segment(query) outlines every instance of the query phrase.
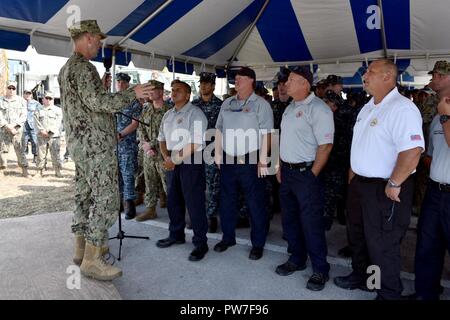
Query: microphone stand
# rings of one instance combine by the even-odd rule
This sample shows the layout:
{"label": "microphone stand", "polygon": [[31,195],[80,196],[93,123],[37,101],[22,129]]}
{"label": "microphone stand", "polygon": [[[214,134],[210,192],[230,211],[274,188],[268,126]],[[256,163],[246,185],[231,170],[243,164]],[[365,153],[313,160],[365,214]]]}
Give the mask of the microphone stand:
{"label": "microphone stand", "polygon": [[[118,233],[116,237],[109,238],[109,240],[116,239],[120,240],[119,241],[119,253],[118,260],[120,261],[121,259],[122,241],[124,238],[143,239],[149,240],[150,238],[149,237],[141,236],[133,236],[125,235],[125,233],[122,229],[122,221],[120,209],[118,214],[119,218],[119,229]],[[132,117],[121,112],[116,112],[115,115],[116,125],[115,127],[117,128],[117,124],[118,116],[119,114],[128,118],[136,121],[143,125],[147,126],[151,126],[150,125]],[[117,129],[116,130],[116,152],[117,160],[119,163],[119,142],[117,138]],[[119,176],[118,174],[118,178],[119,180]],[[118,183],[119,185],[119,181],[118,179]]]}

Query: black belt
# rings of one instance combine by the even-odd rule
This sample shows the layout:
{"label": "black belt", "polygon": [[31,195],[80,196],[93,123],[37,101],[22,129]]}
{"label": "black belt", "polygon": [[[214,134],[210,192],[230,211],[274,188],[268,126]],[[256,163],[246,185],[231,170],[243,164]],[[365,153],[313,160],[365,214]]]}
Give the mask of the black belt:
{"label": "black belt", "polygon": [[361,176],[356,174],[355,176],[359,181],[367,183],[385,183],[390,179],[379,178],[367,177]]}
{"label": "black belt", "polygon": [[439,190],[443,192],[447,192],[450,193],[450,184],[445,184],[439,183],[431,179],[430,178],[430,183],[439,189]]}
{"label": "black belt", "polygon": [[284,162],[284,161],[280,159],[281,163],[282,166],[294,170],[310,168],[313,166],[314,162],[315,161],[296,163],[292,163]]}

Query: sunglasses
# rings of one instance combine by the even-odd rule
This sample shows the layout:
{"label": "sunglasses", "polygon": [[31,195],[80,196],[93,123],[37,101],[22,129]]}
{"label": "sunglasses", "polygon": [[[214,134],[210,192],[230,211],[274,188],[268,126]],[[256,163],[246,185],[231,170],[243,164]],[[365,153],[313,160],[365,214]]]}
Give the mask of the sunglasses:
{"label": "sunglasses", "polygon": [[7,88],[7,89],[12,90],[16,90],[16,88],[12,86],[8,87]]}
{"label": "sunglasses", "polygon": [[47,100],[53,100],[53,98],[51,97],[43,97]]}

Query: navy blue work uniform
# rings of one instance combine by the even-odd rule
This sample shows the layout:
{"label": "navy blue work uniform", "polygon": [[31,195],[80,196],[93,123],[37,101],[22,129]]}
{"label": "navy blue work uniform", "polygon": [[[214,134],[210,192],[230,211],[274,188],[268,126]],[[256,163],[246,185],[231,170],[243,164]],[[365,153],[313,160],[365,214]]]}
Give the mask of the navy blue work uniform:
{"label": "navy blue work uniform", "polygon": [[[208,224],[205,205],[205,189],[206,185],[205,176],[205,170],[201,150],[197,150],[191,158],[185,160],[182,164],[177,164],[173,170],[166,173],[168,198],[167,207],[170,220],[169,227],[169,238],[176,240],[185,240],[185,218],[186,208],[189,214],[194,235],[192,241],[195,247],[202,247],[207,246],[207,236]],[[207,119],[201,109],[189,103],[188,103],[179,110],[175,107],[166,112],[161,123],[158,141],[166,143],[167,148],[172,154],[181,150],[188,144],[193,144],[202,146],[200,149],[204,147],[205,143],[204,137],[207,126]]]}
{"label": "navy blue work uniform", "polygon": [[32,152],[34,156],[37,156],[37,135],[34,122],[34,113],[42,109],[42,105],[36,100],[33,99],[27,102],[27,119],[25,123],[25,129],[23,138],[24,140],[23,144],[26,153],[28,149],[28,143],[30,140],[32,147]]}
{"label": "navy blue work uniform", "polygon": [[418,222],[418,236],[415,260],[415,285],[417,297],[426,300],[438,300],[440,292],[440,283],[444,262],[446,249],[450,254],[450,148],[445,139],[443,125],[439,122],[440,116],[438,115],[434,119],[430,127],[430,131],[429,148],[427,152],[432,158],[430,177]]}
{"label": "navy blue work uniform", "polygon": [[[207,217],[213,217],[217,216],[218,211],[219,207],[220,193],[220,176],[219,171],[216,165],[214,163],[210,164],[205,164],[206,183],[208,199],[207,200]],[[200,108],[205,114],[207,118],[208,122],[208,130],[214,128],[223,102],[214,95],[213,95],[210,101],[206,102],[201,97],[192,101],[192,104]]]}
{"label": "navy blue work uniform", "polygon": [[[120,174],[119,175],[119,186],[121,195],[123,195],[123,201],[136,200],[134,175],[137,168],[137,159],[138,147],[136,137],[136,130],[122,139],[118,145],[118,154]],[[135,100],[131,105],[123,109],[122,113],[126,115],[117,114],[117,132],[120,132],[130,125],[133,121],[128,117],[132,117],[136,119],[140,119],[141,109],[139,101]]]}

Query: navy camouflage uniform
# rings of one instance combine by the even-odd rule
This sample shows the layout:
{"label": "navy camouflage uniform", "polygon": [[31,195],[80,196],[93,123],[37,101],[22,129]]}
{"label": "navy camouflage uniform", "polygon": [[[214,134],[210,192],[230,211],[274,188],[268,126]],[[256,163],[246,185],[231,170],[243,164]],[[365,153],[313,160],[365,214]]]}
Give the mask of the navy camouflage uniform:
{"label": "navy camouflage uniform", "polygon": [[[135,174],[137,167],[137,163],[138,147],[136,139],[136,131],[123,138],[123,139],[118,145],[119,170],[120,192],[123,196],[123,201],[136,200],[135,187]],[[141,112],[140,102],[136,99],[131,105],[123,109],[121,112],[136,119],[139,119]],[[117,132],[122,131],[132,123],[131,119],[120,114],[117,114]]]}
{"label": "navy camouflage uniform", "polygon": [[324,215],[327,219],[328,224],[327,228],[331,228],[332,219],[337,215],[338,219],[341,224],[345,224],[345,213],[344,211],[347,187],[348,173],[350,166],[350,151],[353,133],[353,127],[356,121],[356,118],[360,108],[354,108],[350,106],[338,95],[328,90],[324,99],[335,97],[335,104],[338,108],[334,113],[335,132],[333,146],[330,156],[324,171],[325,193],[325,200]]}
{"label": "navy camouflage uniform", "polygon": [[[206,188],[207,201],[206,210],[208,217],[212,217],[217,216],[219,206],[220,192],[220,177],[219,170],[214,162],[213,164],[205,164]],[[208,129],[215,129],[215,127],[222,103],[222,100],[213,95],[211,100],[209,102],[205,102],[200,98],[193,100],[192,104],[200,108],[204,113],[207,119],[208,123]]]}
{"label": "navy camouflage uniform", "polygon": [[[281,207],[279,199],[279,190],[280,186],[275,175],[270,175],[267,180],[267,188],[266,192],[270,195],[267,203],[268,211],[271,215],[277,212],[281,212]],[[274,130],[280,130],[281,126],[282,117],[284,112],[291,102],[293,98],[289,98],[288,100],[284,102],[278,99],[273,101],[271,105],[272,106],[274,121]]]}

